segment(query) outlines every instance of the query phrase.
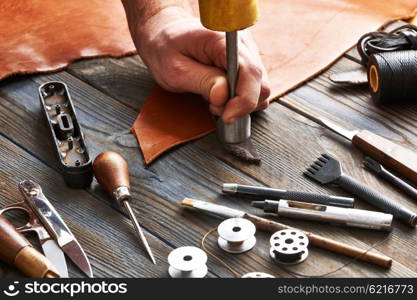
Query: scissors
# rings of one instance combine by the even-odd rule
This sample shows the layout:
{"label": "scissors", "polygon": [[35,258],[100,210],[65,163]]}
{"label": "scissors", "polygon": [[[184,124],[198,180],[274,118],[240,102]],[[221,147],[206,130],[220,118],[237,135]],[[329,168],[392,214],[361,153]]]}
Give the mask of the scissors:
{"label": "scissors", "polygon": [[24,211],[29,217],[28,222],[16,230],[22,233],[27,232],[35,232],[39,239],[43,251],[45,255],[55,266],[62,277],[68,277],[68,271],[64,253],[89,277],[93,277],[92,270],[88,259],[84,251],[76,239],[48,199],[44,195],[40,186],[36,183],[32,181],[27,180],[19,183],[19,189],[24,197],[24,201],[9,205],[0,210],[0,216],[7,211],[16,210]]}

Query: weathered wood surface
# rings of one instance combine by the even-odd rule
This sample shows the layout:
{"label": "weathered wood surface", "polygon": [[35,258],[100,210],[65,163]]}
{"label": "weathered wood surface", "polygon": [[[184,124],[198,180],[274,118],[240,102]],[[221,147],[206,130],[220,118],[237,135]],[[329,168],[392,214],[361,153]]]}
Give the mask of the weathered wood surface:
{"label": "weathered wood surface", "polygon": [[[185,197],[207,200],[259,213],[249,206],[248,200],[225,196],[219,193],[222,182],[235,182],[268,185],[273,187],[347,195],[338,188],[322,187],[302,176],[302,172],[320,153],[327,152],[334,154],[342,161],[346,172],[411,208],[417,211],[417,204],[361,167],[362,154],[341,138],[325,130],[275,103],[264,112],[255,115],[253,125],[253,139],[262,156],[262,166],[248,166],[225,153],[219,147],[214,134],[170,151],[149,167],[145,168],[135,140],[129,130],[152,87],[153,81],[137,57],[95,59],[77,62],[64,71],[53,74],[13,78],[0,83],[0,206],[22,200],[17,189],[17,181],[31,179],[41,184],[48,196],[66,221],[88,254],[96,277],[167,277],[166,257],[173,248],[186,245],[199,246],[200,239],[205,232],[219,223],[216,219],[180,209],[179,203]],[[106,150],[118,151],[128,160],[130,168],[135,211],[145,230],[158,263],[154,267],[135,237],[129,220],[111,205],[109,199],[94,180],[90,189],[72,190],[66,187],[61,177],[38,102],[37,89],[40,84],[50,80],[61,80],[67,83],[85,134],[92,156]],[[288,100],[296,101],[350,128],[357,127],[370,130],[413,149],[417,149],[416,123],[417,106],[389,108],[374,106],[365,87],[334,87],[327,78],[329,74],[358,66],[349,59],[343,58],[329,70],[286,96]],[[386,270],[363,263],[355,262],[331,276],[340,277],[417,277],[417,258],[414,254],[417,241],[415,231],[395,221],[395,228],[388,240],[374,250],[390,256],[394,259],[393,268]],[[259,232],[257,247],[248,253],[240,255],[223,254],[216,246],[216,234],[209,238],[208,247],[223,258],[240,273],[263,271],[280,276],[290,276],[271,262],[268,256],[269,236]],[[365,248],[387,237],[386,233],[339,227],[305,221],[283,220],[284,223]],[[350,260],[312,247],[307,261],[290,269],[306,274],[317,275],[334,270]],[[211,277],[233,277],[228,271],[210,258],[208,264]],[[0,264],[0,277],[20,276],[11,268]],[[83,276],[78,270],[70,264],[70,276]],[[358,200],[357,207],[374,209]]]}

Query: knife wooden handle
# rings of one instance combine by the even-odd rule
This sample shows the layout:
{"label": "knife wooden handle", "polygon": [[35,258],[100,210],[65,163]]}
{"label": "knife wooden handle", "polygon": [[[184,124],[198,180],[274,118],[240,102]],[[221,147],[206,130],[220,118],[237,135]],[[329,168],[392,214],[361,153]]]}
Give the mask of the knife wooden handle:
{"label": "knife wooden handle", "polygon": [[[392,264],[392,259],[384,255],[371,252],[365,252],[368,250],[363,249],[350,245],[330,239],[317,235],[310,232],[303,231],[307,236],[309,238],[310,244],[316,247],[347,256],[355,259],[386,268],[390,268]],[[273,233],[274,232],[285,229],[291,229],[292,227],[273,221],[250,214],[247,214],[243,217],[251,221],[256,225],[257,229],[264,231]]]}
{"label": "knife wooden handle", "polygon": [[113,196],[113,192],[120,187],[125,187],[129,188],[130,186],[129,174],[128,165],[125,159],[118,153],[110,151],[99,153],[95,159],[93,163],[93,169],[94,175],[99,183],[106,191],[110,196]]}
{"label": "knife wooden handle", "polygon": [[352,138],[352,143],[368,155],[372,157],[383,165],[390,168],[415,183],[417,183],[417,152],[411,150],[401,146],[387,139],[366,130],[362,130]]}
{"label": "knife wooden handle", "polygon": [[11,265],[15,265],[22,273],[30,277],[39,278],[60,278],[59,274],[49,260],[33,247],[27,239],[20,233],[16,229],[6,218],[0,215],[0,259],[5,262]]}

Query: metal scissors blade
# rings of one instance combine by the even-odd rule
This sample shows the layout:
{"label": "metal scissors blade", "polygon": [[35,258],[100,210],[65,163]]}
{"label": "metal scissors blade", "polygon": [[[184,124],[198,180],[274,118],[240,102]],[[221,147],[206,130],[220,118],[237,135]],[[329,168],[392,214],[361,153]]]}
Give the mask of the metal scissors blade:
{"label": "metal scissors blade", "polygon": [[65,257],[64,253],[55,241],[51,239],[44,241],[41,245],[45,256],[50,260],[57,269],[62,279],[63,278],[68,278],[68,271]]}

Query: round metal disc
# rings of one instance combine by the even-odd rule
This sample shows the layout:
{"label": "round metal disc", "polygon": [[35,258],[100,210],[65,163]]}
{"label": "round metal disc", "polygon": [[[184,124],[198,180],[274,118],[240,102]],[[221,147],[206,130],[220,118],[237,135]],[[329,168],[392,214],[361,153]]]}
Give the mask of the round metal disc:
{"label": "round metal disc", "polygon": [[194,270],[200,269],[206,264],[207,260],[207,256],[205,252],[199,248],[191,246],[182,247],[172,250],[168,256],[168,263],[175,269],[179,271],[186,272],[190,272]]}
{"label": "round metal disc", "polygon": [[184,272],[174,268],[175,267],[170,266],[168,270],[169,274],[171,277],[172,278],[204,278],[206,275],[208,271],[208,269],[206,265],[203,265],[203,266],[199,268],[189,272]]}
{"label": "round metal disc", "polygon": [[270,257],[275,261],[280,264],[289,265],[299,264],[307,259],[309,253],[307,248],[304,249],[302,254],[300,258],[294,261],[283,261],[276,258],[274,251],[275,251],[274,248],[271,248],[270,251]]}
{"label": "round metal disc", "polygon": [[254,247],[256,243],[256,239],[255,236],[251,236],[250,238],[246,240],[239,244],[235,245],[227,241],[221,237],[218,238],[218,244],[220,248],[227,252],[232,253],[241,253],[246,252],[250,250]]}
{"label": "round metal disc", "polygon": [[271,237],[270,240],[271,247],[270,252],[270,256],[276,261],[281,264],[297,264],[303,261],[307,258],[308,254],[308,247],[309,241],[306,235],[302,232],[298,230],[292,229],[285,229],[274,233]]}
{"label": "round metal disc", "polygon": [[255,235],[256,229],[255,225],[250,221],[246,219],[240,218],[231,218],[224,221],[219,225],[217,230],[220,237],[227,241],[232,242],[241,242],[246,240]]}
{"label": "round metal disc", "polygon": [[267,278],[275,278],[275,277],[269,274],[261,272],[253,272],[245,274],[240,278],[254,278],[258,279]]}
{"label": "round metal disc", "polygon": [[298,230],[290,229],[285,229],[274,233],[271,237],[270,240],[271,247],[276,248],[279,252],[283,252],[289,254],[293,254],[298,253],[300,249],[308,248],[309,241],[306,235],[302,232]]}

